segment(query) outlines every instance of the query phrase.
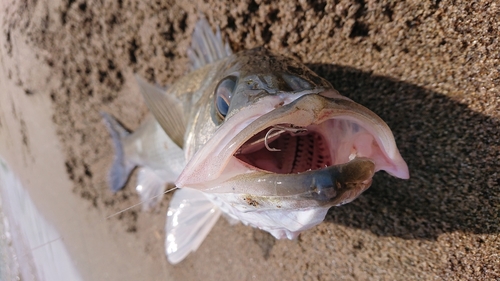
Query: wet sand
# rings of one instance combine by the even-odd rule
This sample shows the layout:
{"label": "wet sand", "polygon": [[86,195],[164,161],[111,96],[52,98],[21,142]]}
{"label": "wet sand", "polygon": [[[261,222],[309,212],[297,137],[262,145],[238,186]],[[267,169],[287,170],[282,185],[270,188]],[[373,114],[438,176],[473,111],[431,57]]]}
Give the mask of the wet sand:
{"label": "wet sand", "polygon": [[[297,280],[398,280],[461,279],[494,280],[500,277],[500,64],[499,22],[500,5],[491,1],[431,1],[381,2],[349,1],[301,3],[247,1],[232,3],[219,1],[167,2],[124,1],[26,1],[3,1],[1,15],[0,152],[23,182],[40,211],[59,231],[78,270],[86,280]],[[166,196],[155,212],[142,212],[137,208],[108,219],[106,217],[139,202],[133,187],[134,177],[123,191],[112,194],[106,185],[106,173],[113,157],[110,139],[98,115],[101,110],[111,113],[131,129],[135,129],[148,111],[131,76],[134,72],[153,82],[164,85],[171,83],[188,71],[187,47],[199,12],[206,15],[210,23],[219,25],[235,51],[264,45],[274,51],[298,58],[331,82],[337,90],[380,115],[392,128],[402,155],[409,165],[411,176],[409,181],[397,180],[383,173],[376,174],[372,187],[351,204],[331,209],[324,223],[304,233],[295,241],[277,241],[266,233],[241,225],[231,226],[221,218],[198,251],[174,267],[166,262],[163,245],[165,213],[170,196]]]}

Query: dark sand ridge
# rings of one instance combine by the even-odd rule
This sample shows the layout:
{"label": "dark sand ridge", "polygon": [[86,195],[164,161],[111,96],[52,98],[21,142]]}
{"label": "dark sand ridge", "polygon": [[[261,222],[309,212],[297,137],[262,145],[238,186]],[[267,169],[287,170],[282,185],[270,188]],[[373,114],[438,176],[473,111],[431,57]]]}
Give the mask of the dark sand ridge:
{"label": "dark sand ridge", "polygon": [[[229,280],[336,279],[369,280],[476,279],[493,280],[500,277],[500,59],[499,26],[500,4],[490,1],[416,1],[398,2],[340,1],[336,4],[319,2],[290,3],[286,1],[229,3],[214,1],[198,1],[188,4],[133,1],[74,1],[64,2],[39,0],[14,3],[2,22],[4,47],[12,50],[14,34],[20,34],[51,69],[58,84],[47,89],[30,88],[29,82],[19,80],[27,96],[48,95],[52,99],[55,122],[65,155],[67,172],[74,185],[73,191],[102,213],[110,215],[138,202],[133,186],[134,177],[125,190],[114,195],[106,189],[105,176],[112,158],[110,140],[100,120],[99,110],[110,112],[133,130],[147,111],[130,74],[136,72],[150,80],[162,84],[171,83],[189,69],[185,53],[199,12],[205,14],[211,23],[219,25],[235,51],[263,45],[277,52],[297,57],[331,82],[339,92],[366,106],[381,116],[392,128],[402,154],[409,165],[412,178],[408,181],[397,180],[385,174],[377,174],[371,188],[352,204],[330,210],[325,223],[301,235],[297,241],[276,241],[266,233],[241,225],[233,227],[221,219],[201,248],[178,266],[170,267],[163,256],[164,217],[169,195],[162,203],[157,213],[144,213],[136,209],[121,214],[108,221],[114,234],[132,236],[146,253],[180,280]],[[11,79],[19,79],[12,68]]]}

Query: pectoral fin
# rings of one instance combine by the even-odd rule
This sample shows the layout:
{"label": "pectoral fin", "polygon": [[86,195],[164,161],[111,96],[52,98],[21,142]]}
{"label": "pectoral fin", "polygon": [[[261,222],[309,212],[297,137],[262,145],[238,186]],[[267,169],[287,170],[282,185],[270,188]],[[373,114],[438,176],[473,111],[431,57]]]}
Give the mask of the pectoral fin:
{"label": "pectoral fin", "polygon": [[202,192],[192,189],[184,188],[176,191],[170,203],[167,215],[166,230],[166,253],[169,263],[176,264],[183,260],[190,252],[196,251],[217,221],[221,212]]}
{"label": "pectoral fin", "polygon": [[174,96],[167,95],[164,90],[158,87],[151,85],[138,75],[135,75],[136,80],[140,88],[142,94],[149,109],[168,136],[181,148],[183,147],[184,137],[186,129],[186,122],[184,119],[185,114],[184,113],[182,102]]}

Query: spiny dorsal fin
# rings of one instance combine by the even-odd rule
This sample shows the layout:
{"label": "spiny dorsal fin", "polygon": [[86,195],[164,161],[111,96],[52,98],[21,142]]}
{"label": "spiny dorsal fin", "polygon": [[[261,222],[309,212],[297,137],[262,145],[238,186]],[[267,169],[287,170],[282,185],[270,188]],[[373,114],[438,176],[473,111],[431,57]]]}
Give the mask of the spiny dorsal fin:
{"label": "spiny dorsal fin", "polygon": [[186,120],[184,120],[184,112],[182,102],[174,96],[166,94],[164,90],[150,84],[139,76],[135,75],[136,80],[140,88],[142,94],[149,109],[163,129],[176,145],[177,145],[182,149],[184,141],[184,136],[186,129]]}
{"label": "spiny dorsal fin", "polygon": [[[147,105],[150,110],[169,137],[181,148],[183,148],[184,136],[186,129],[186,123],[184,111],[182,103],[178,98],[173,95],[167,95],[164,90],[148,83],[136,74],[136,78]],[[196,25],[193,33],[191,46],[188,50],[188,56],[191,61],[193,70],[194,70],[233,54],[228,44],[223,42],[219,27],[217,27],[215,35],[210,27],[208,21],[202,16]]]}
{"label": "spiny dorsal fin", "polygon": [[195,27],[192,37],[191,47],[188,49],[187,54],[191,61],[193,70],[198,69],[206,65],[214,62],[228,56],[232,55],[232,51],[227,43],[223,42],[219,27],[216,28],[216,33],[214,34],[207,20],[202,16]]}

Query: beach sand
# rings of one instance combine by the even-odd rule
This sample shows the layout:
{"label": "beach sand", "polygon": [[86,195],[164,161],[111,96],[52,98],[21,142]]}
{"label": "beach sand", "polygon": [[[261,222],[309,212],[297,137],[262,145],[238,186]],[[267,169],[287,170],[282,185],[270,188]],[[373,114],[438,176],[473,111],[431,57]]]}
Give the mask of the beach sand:
{"label": "beach sand", "polygon": [[[298,1],[185,1],[7,0],[0,3],[0,63],[0,154],[20,178],[39,210],[58,230],[79,273],[86,280],[429,280],[499,280],[500,275],[500,7],[498,1]],[[267,233],[241,225],[231,226],[222,218],[198,250],[178,265],[169,265],[164,255],[165,214],[171,195],[167,195],[155,211],[142,213],[140,206],[107,219],[111,215],[139,202],[134,186],[135,173],[124,190],[114,194],[108,190],[106,175],[113,157],[112,144],[98,111],[105,111],[116,117],[128,128],[135,129],[148,112],[133,78],[134,72],[159,85],[169,85],[189,70],[186,52],[194,26],[201,13],[214,26],[219,25],[234,51],[264,46],[275,52],[298,58],[331,82],[340,93],[370,108],[389,124],[411,173],[411,180],[398,180],[384,173],[377,173],[371,188],[350,204],[330,210],[324,223],[304,233],[295,241],[276,240]]]}

